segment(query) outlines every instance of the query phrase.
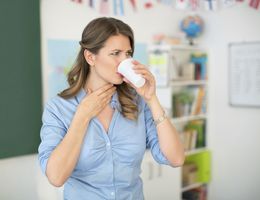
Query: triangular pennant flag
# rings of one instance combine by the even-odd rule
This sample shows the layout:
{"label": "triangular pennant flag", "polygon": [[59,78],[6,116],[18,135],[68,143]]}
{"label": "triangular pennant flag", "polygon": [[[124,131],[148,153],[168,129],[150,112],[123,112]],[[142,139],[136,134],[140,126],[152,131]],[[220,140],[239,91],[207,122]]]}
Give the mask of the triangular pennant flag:
{"label": "triangular pennant flag", "polygon": [[109,13],[109,1],[107,0],[101,0],[100,5],[100,14],[104,15],[108,15]]}
{"label": "triangular pennant flag", "polygon": [[260,1],[260,0],[250,0],[249,6],[253,8],[258,9]]}

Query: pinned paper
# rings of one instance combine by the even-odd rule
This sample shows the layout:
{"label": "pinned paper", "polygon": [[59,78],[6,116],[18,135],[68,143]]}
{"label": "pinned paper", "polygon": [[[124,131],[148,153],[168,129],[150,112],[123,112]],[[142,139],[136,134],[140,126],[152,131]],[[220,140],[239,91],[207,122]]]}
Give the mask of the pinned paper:
{"label": "pinned paper", "polygon": [[168,85],[169,77],[169,67],[168,69],[169,63],[169,53],[167,52],[158,52],[156,53],[150,53],[149,56],[149,68],[151,72],[154,76],[156,81],[156,85],[159,86],[166,86]]}
{"label": "pinned paper", "polygon": [[138,43],[138,41],[135,45],[135,48],[133,57],[134,59],[139,61],[141,63],[145,65],[148,65],[147,47],[147,44],[145,43]]}

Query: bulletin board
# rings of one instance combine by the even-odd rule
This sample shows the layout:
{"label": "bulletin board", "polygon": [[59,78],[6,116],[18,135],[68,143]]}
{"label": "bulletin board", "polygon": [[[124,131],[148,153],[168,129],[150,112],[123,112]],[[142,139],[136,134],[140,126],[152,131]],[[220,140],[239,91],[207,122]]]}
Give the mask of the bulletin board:
{"label": "bulletin board", "polygon": [[17,156],[36,153],[40,142],[40,135],[42,104],[41,74],[40,45],[40,4],[39,0],[28,0],[26,1],[0,1],[0,14],[1,34],[0,41],[1,63],[0,61],[1,71],[0,88],[1,92],[0,105],[0,159]]}
{"label": "bulletin board", "polygon": [[229,101],[232,106],[245,106],[260,107],[260,41],[256,42],[249,42],[233,43],[229,44]]}

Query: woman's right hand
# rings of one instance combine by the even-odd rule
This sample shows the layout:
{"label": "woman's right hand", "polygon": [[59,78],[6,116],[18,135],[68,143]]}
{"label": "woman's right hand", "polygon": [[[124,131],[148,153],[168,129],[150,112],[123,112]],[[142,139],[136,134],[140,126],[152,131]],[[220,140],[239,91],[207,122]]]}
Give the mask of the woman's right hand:
{"label": "woman's right hand", "polygon": [[115,91],[116,87],[115,88],[112,84],[108,84],[104,86],[93,92],[89,91],[87,95],[83,99],[78,106],[77,110],[75,114],[72,122],[64,138],[63,139],[54,150],[49,158],[46,170],[47,177],[52,184],[58,187],[62,186],[71,174],[76,165],[78,158],[80,154],[81,148],[89,121],[101,111],[110,101],[111,97]]}
{"label": "woman's right hand", "polygon": [[80,103],[77,110],[77,114],[80,118],[84,120],[84,122],[89,122],[91,119],[92,118],[98,115],[105,107],[105,106],[109,104],[110,100],[116,89],[116,87],[111,84],[106,84],[106,85],[93,92],[89,89],[88,90],[88,94]]}

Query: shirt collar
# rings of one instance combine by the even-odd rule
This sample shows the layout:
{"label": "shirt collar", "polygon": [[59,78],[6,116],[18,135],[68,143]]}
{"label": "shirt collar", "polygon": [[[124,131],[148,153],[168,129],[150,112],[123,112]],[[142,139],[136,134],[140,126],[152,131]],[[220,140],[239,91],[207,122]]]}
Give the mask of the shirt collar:
{"label": "shirt collar", "polygon": [[117,90],[113,95],[110,102],[110,105],[113,109],[117,109],[115,108],[119,109],[119,103]]}
{"label": "shirt collar", "polygon": [[[117,90],[113,95],[110,102],[110,106],[114,109],[119,108],[119,103]],[[87,92],[83,89],[85,88],[81,88],[79,92],[76,95],[76,99],[78,103],[79,104],[87,94]]]}
{"label": "shirt collar", "polygon": [[87,93],[82,87],[76,95],[76,99],[78,103],[79,104],[82,100],[87,94]]}

